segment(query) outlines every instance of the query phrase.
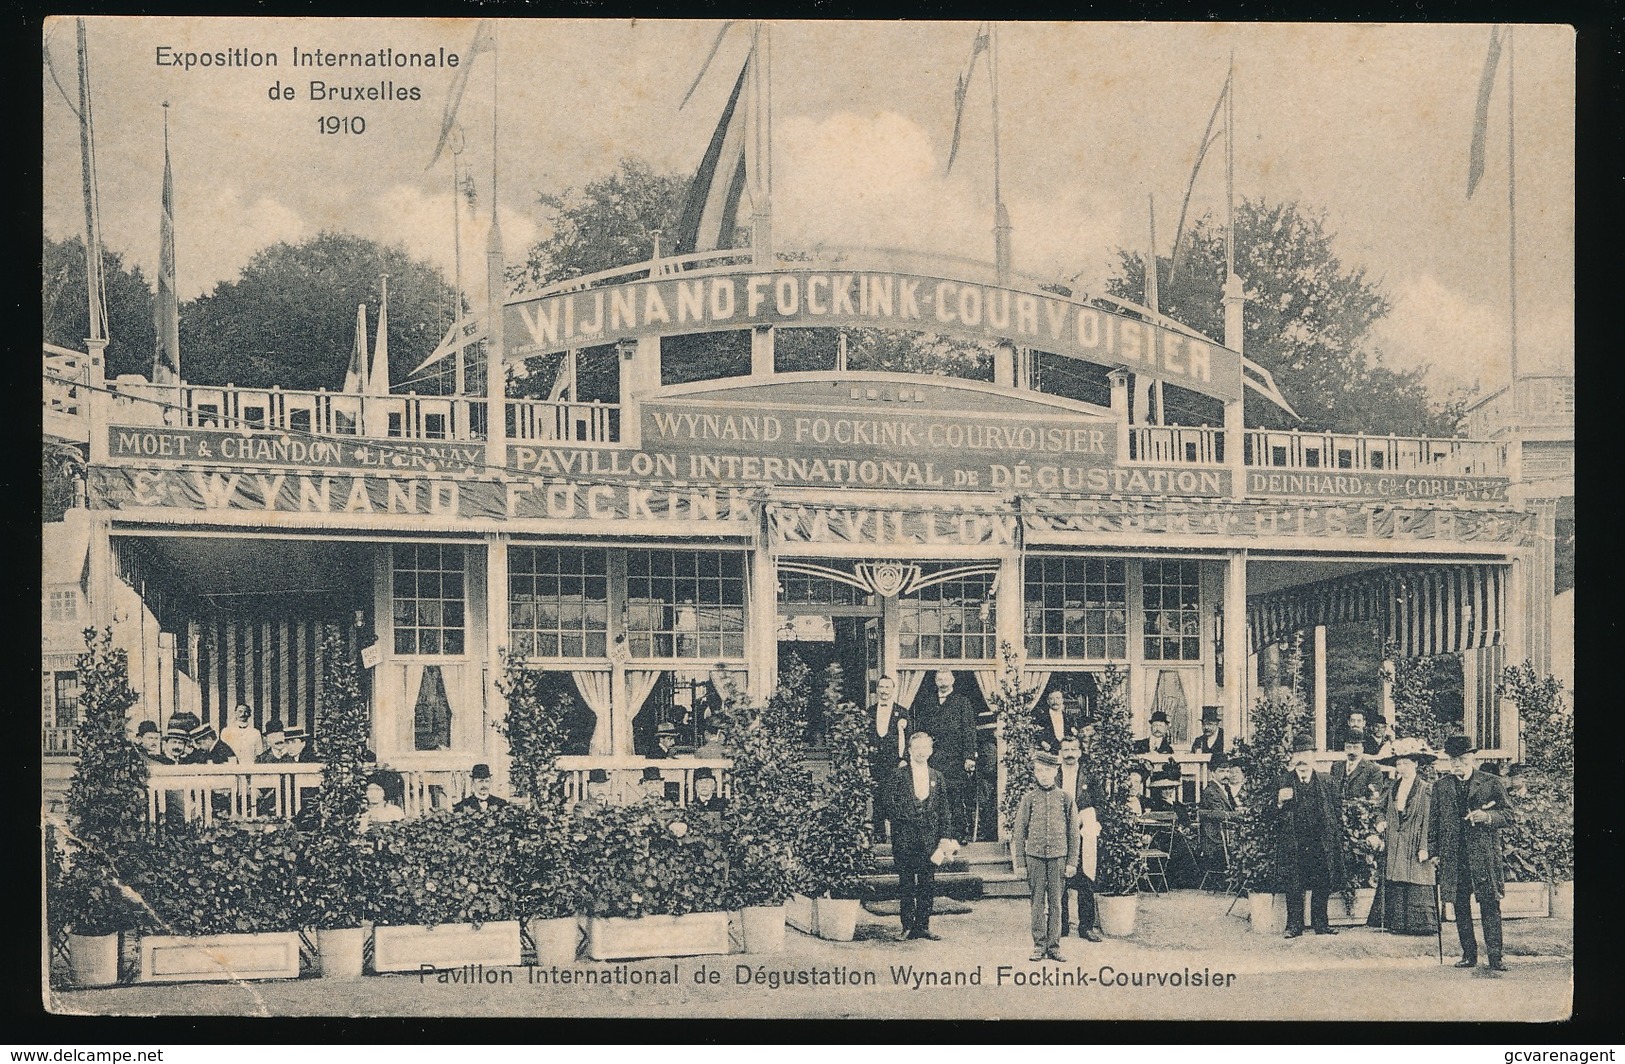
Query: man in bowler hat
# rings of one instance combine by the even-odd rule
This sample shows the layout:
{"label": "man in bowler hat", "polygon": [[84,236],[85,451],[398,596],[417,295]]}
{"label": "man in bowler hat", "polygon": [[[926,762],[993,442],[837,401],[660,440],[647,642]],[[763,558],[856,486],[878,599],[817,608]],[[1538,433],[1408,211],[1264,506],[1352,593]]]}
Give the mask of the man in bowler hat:
{"label": "man in bowler hat", "polygon": [[[1174,751],[1169,736],[1169,718],[1165,712],[1158,710],[1151,714],[1149,725],[1151,734],[1147,737],[1136,740],[1131,751],[1148,765],[1154,765],[1158,760],[1155,755],[1172,755]],[[1155,779],[1178,781],[1180,776],[1179,764],[1170,757],[1155,769]]]}
{"label": "man in bowler hat", "polygon": [[582,816],[590,815],[606,807],[609,803],[611,784],[607,770],[600,768],[590,769],[585,784],[585,796],[577,800],[572,810],[575,815]]}
{"label": "man in bowler hat", "polygon": [[718,784],[714,771],[708,767],[700,767],[693,772],[693,800],[690,804],[690,809],[709,814],[721,814],[726,809],[726,802],[717,793]]}
{"label": "man in bowler hat", "polygon": [[1515,816],[1501,778],[1478,769],[1475,749],[1465,734],[1446,737],[1443,749],[1448,762],[1432,790],[1432,804],[1426,851],[1438,858],[1438,880],[1443,898],[1453,899],[1458,936],[1463,955],[1456,968],[1475,968],[1479,960],[1471,910],[1471,901],[1477,898],[1484,927],[1484,943],[1490,970],[1504,971],[1500,900],[1505,885],[1499,830],[1512,824]]}
{"label": "man in bowler hat", "polygon": [[453,810],[459,812],[483,812],[508,805],[506,800],[492,793],[491,784],[492,773],[487,763],[474,764],[470,772],[470,794],[455,804]]}
{"label": "man in bowler hat", "polygon": [[1316,934],[1327,935],[1338,933],[1329,925],[1328,906],[1330,891],[1342,886],[1344,833],[1338,789],[1314,769],[1313,738],[1301,734],[1294,742],[1289,772],[1277,782],[1275,809],[1277,878],[1286,894],[1287,917],[1286,938],[1297,938],[1304,932],[1303,894],[1307,889],[1311,896],[1311,925]]}
{"label": "man in bowler hat", "polygon": [[1223,758],[1225,751],[1225,741],[1222,726],[1222,711],[1219,705],[1203,705],[1201,713],[1201,721],[1202,733],[1192,743],[1190,749],[1192,753],[1207,753],[1214,761]]}

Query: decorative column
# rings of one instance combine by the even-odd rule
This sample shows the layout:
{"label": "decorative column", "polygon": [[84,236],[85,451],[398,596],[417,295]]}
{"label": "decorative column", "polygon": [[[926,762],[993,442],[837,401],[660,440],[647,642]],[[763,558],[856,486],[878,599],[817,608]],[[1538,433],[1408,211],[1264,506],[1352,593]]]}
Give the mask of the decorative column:
{"label": "decorative column", "polygon": [[1122,369],[1113,369],[1108,375],[1110,386],[1110,407],[1116,425],[1117,461],[1122,462],[1128,459],[1130,453],[1129,448],[1130,414],[1129,373]]}
{"label": "decorative column", "polygon": [[748,638],[747,651],[748,668],[747,689],[750,699],[763,702],[771,695],[776,679],[777,657],[777,612],[778,586],[777,569],[767,533],[767,516],[764,509],[757,543],[750,555],[750,570],[747,627]]}
{"label": "decorative column", "polygon": [[[1246,491],[1244,396],[1246,387],[1243,383],[1242,395],[1224,404],[1225,464],[1231,470],[1233,498],[1244,498]],[[1245,295],[1243,280],[1232,272],[1228,276],[1224,289],[1225,327],[1225,346],[1240,355],[1244,352],[1244,317]]]}
{"label": "decorative column", "polygon": [[1248,643],[1246,577],[1247,552],[1243,549],[1231,553],[1226,564],[1224,586],[1224,613],[1223,620],[1225,653],[1224,666],[1224,729],[1227,736],[1243,737],[1247,717],[1247,703]]}
{"label": "decorative column", "polygon": [[502,533],[490,533],[485,538],[485,639],[482,692],[484,711],[482,715],[487,729],[482,736],[482,745],[488,762],[501,781],[506,782],[509,769],[509,757],[506,743],[501,741],[500,726],[507,713],[506,700],[498,686],[504,670],[500,651],[509,646],[509,626],[508,603],[509,581],[508,537]]}
{"label": "decorative column", "polygon": [[1327,717],[1327,628],[1323,624],[1313,628],[1313,713],[1315,745],[1317,749],[1327,749],[1328,722]]}
{"label": "decorative column", "polygon": [[771,376],[775,369],[775,332],[773,326],[756,326],[751,329],[751,376]]}

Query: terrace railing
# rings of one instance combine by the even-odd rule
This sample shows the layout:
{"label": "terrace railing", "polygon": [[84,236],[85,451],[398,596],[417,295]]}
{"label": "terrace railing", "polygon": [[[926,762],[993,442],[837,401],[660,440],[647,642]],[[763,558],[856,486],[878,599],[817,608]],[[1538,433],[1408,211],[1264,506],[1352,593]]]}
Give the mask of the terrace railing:
{"label": "terrace railing", "polygon": [[636,801],[640,796],[641,779],[644,769],[652,767],[660,771],[665,782],[676,782],[679,786],[679,804],[685,806],[692,801],[694,771],[709,767],[718,782],[718,795],[726,798],[730,791],[731,759],[680,757],[665,759],[650,759],[638,757],[610,757],[587,755],[559,757],[558,768],[563,776],[567,801],[575,801],[585,796],[587,776],[594,769],[604,769],[609,776],[612,802],[622,804]]}
{"label": "terrace railing", "polygon": [[617,404],[585,402],[526,400],[507,400],[507,437],[514,441],[604,444],[618,442],[620,438],[621,407]]}
{"label": "terrace railing", "polygon": [[1280,431],[1249,429],[1245,435],[1245,463],[1250,468],[1316,469],[1439,475],[1501,475],[1503,470],[1500,446],[1490,441],[1462,439]]}
{"label": "terrace railing", "polygon": [[[178,819],[207,825],[224,820],[293,819],[319,788],[324,767],[321,763],[290,763],[284,764],[148,765],[148,822],[161,825]],[[460,757],[456,767],[421,766],[396,768],[404,782],[403,809],[410,819],[454,805],[469,793],[468,768]]]}

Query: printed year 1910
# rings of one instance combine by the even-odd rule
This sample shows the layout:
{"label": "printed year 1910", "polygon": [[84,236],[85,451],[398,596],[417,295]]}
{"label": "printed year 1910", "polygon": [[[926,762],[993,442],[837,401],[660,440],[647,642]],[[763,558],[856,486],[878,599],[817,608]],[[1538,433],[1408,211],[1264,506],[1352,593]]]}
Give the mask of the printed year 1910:
{"label": "printed year 1910", "polygon": [[318,127],[321,134],[332,135],[345,134],[360,135],[366,131],[366,119],[358,114],[353,116],[322,116],[318,118]]}

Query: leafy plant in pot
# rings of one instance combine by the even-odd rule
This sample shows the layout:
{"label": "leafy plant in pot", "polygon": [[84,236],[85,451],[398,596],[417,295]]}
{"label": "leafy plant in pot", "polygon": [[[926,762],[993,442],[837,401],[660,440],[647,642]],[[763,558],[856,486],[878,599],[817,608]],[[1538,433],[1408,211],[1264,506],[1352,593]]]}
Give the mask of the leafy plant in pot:
{"label": "leafy plant in pot", "polygon": [[1275,904],[1281,888],[1276,863],[1277,833],[1276,790],[1279,779],[1287,772],[1294,738],[1301,731],[1308,718],[1308,710],[1294,682],[1256,700],[1250,714],[1248,734],[1234,742],[1229,759],[1246,773],[1241,795],[1243,814],[1237,825],[1236,846],[1231,859],[1244,888],[1253,899],[1254,930],[1265,931],[1275,929],[1276,913],[1284,924],[1284,906]]}
{"label": "leafy plant in pot", "polygon": [[[1000,760],[1003,771],[1003,789],[999,797],[999,817],[1004,837],[1009,838],[1022,796],[1033,781],[1031,757],[1038,738],[1038,728],[1031,711],[1039,692],[1036,685],[1027,682],[1019,653],[1008,643],[1001,643],[1002,668],[991,700],[1002,744]],[[1020,867],[1012,856],[1013,867]]]}
{"label": "leafy plant in pot", "polygon": [[58,922],[68,934],[71,975],[79,985],[104,984],[117,981],[118,934],[136,930],[142,915],[141,906],[122,887],[146,846],[147,766],[143,752],[125,736],[128,714],[138,697],[129,682],[127,652],[112,645],[111,631],[84,630],[86,649],[77,659],[80,719],[75,730],[79,760],[67,794],[65,831],[52,842],[51,860],[62,862],[54,907]]}
{"label": "leafy plant in pot", "polygon": [[1145,871],[1143,831],[1128,804],[1130,767],[1134,764],[1133,741],[1126,696],[1127,675],[1112,665],[1097,677],[1098,711],[1093,735],[1087,739],[1084,757],[1101,796],[1096,806],[1099,830],[1095,884],[1102,930],[1108,935],[1125,936],[1133,932],[1138,885]]}
{"label": "leafy plant in pot", "polygon": [[805,873],[798,860],[799,834],[805,829],[812,781],[798,754],[806,725],[806,710],[811,674],[803,661],[792,653],[781,665],[777,687],[765,704],[755,704],[731,691],[720,714],[723,744],[733,763],[730,772],[730,798],[724,821],[727,909],[782,906],[793,891],[804,885]]}
{"label": "leafy plant in pot", "polygon": [[[820,936],[845,941],[853,938],[862,880],[875,866],[868,806],[872,780],[863,713],[856,704],[845,699],[840,664],[833,663],[827,667],[823,698],[831,767],[830,773],[815,785],[798,846],[808,885],[818,914],[815,920]],[[782,918],[779,941],[782,948]]]}

